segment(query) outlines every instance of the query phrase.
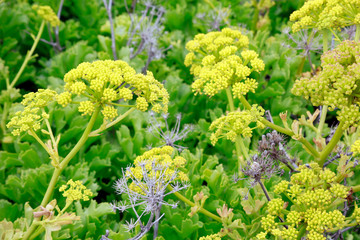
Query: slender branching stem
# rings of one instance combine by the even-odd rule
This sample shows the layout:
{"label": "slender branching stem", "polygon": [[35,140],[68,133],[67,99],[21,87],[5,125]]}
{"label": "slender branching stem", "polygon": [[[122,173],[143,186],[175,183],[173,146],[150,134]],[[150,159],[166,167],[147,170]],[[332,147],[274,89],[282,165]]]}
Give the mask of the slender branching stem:
{"label": "slender branching stem", "polygon": [[[53,193],[59,177],[61,173],[66,167],[70,161],[76,154],[81,148],[89,137],[90,132],[94,125],[98,115],[100,111],[100,107],[98,106],[95,110],[87,126],[80,139],[74,147],[67,156],[63,159],[58,167],[56,167],[54,171],[46,192],[43,199],[41,203],[41,206],[45,207],[48,202],[49,202],[51,197]],[[38,226],[34,223],[36,223],[41,219],[39,218],[35,218],[29,229],[26,232],[24,236],[23,240],[25,240],[29,239]]]}
{"label": "slender branching stem", "polygon": [[[243,151],[241,150],[242,148],[241,144],[243,145],[241,138],[242,137],[238,137],[237,139],[236,137],[235,145],[236,153],[238,161],[238,168],[239,176],[241,173],[241,165],[244,164],[244,159],[248,159],[248,155],[246,150],[244,146],[243,147]],[[226,91],[227,97],[230,110],[231,111],[235,111],[235,108],[233,98],[230,87],[226,89]],[[241,158],[242,155],[245,158]]]}
{"label": "slender branching stem", "polygon": [[319,124],[317,130],[316,139],[320,140],[321,136],[325,122],[326,117],[327,113],[328,107],[327,105],[323,105],[321,110],[321,114]]}
{"label": "slender branching stem", "polygon": [[30,129],[29,131],[31,136],[35,138],[38,143],[43,147],[50,156],[52,155],[50,150],[49,149],[42,140],[41,140],[33,129]]}
{"label": "slender branching stem", "polygon": [[324,29],[323,32],[323,53],[327,52],[328,50],[328,33],[329,33],[327,29]]}
{"label": "slender branching stem", "polygon": [[111,122],[103,126],[96,130],[92,131],[89,135],[89,137],[91,137],[98,136],[100,132],[101,132],[115,125],[125,118],[126,117],[136,109],[137,108],[132,108],[130,109]]}
{"label": "slender branching stem", "polygon": [[39,31],[30,50],[31,51],[28,51],[26,55],[23,63],[20,69],[17,73],[15,77],[11,83],[9,87],[9,88],[13,88],[20,77],[32,56],[38,44],[44,29],[45,23],[43,20],[40,26]]}
{"label": "slender branching stem", "polygon": [[355,39],[355,40],[357,43],[360,39],[360,26],[358,23],[356,26]]}
{"label": "slender branching stem", "polygon": [[[272,123],[264,118],[263,117],[260,121],[266,126],[291,137],[295,135],[295,133],[294,132],[290,130],[277,125]],[[306,148],[315,158],[319,158],[320,156],[319,152],[304,138],[303,137],[298,140],[298,141],[302,143]],[[245,98],[245,97],[241,95],[240,100],[242,104],[243,104],[245,108],[250,110],[251,108],[251,106]]]}
{"label": "slender branching stem", "polygon": [[[173,194],[179,199],[189,206],[194,207],[195,205],[195,203],[194,203],[178,192],[174,192]],[[199,212],[202,213],[207,216],[221,223],[223,223],[222,222],[221,218],[210,212],[203,208],[200,208]],[[168,184],[167,188],[169,191],[173,191],[173,188],[169,185]]]}
{"label": "slender branching stem", "polygon": [[340,122],[332,138],[329,143],[322,151],[320,155],[319,164],[321,166],[323,166],[327,158],[333,150],[337,144],[343,134],[343,130],[344,122]]}

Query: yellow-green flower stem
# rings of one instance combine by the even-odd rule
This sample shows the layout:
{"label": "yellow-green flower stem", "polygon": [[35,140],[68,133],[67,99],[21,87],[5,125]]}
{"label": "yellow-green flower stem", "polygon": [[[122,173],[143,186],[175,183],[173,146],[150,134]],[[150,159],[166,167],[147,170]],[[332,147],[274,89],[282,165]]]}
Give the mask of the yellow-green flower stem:
{"label": "yellow-green flower stem", "polygon": [[[54,172],[51,179],[44,197],[41,203],[41,206],[45,207],[48,202],[49,202],[51,195],[52,195],[59,177],[62,171],[63,171],[70,161],[76,154],[84,144],[89,137],[89,135],[94,125],[100,111],[100,107],[98,106],[95,110],[83,134],[80,139],[74,147],[70,152],[61,162],[57,168],[55,168]],[[26,232],[22,240],[26,240],[30,238],[30,237],[37,227],[36,221],[37,222],[41,219],[34,219],[34,220],[30,227]]]}
{"label": "yellow-green flower stem", "polygon": [[6,102],[4,104],[2,116],[1,123],[1,129],[2,127],[3,135],[7,134],[6,133],[6,119],[9,109],[9,107],[10,103]]}
{"label": "yellow-green flower stem", "polygon": [[252,21],[252,29],[256,34],[258,20],[259,18],[259,11],[260,13],[258,6],[257,0],[252,0],[252,4],[254,8],[254,13]]}
{"label": "yellow-green flower stem", "polygon": [[[235,145],[236,153],[238,161],[238,171],[240,176],[241,174],[241,165],[244,164],[244,159],[247,160],[249,156],[248,155],[246,150],[244,146],[242,148],[241,143],[243,145],[241,138],[242,137],[237,137],[235,141]],[[233,98],[230,87],[226,89],[226,91],[227,97],[230,110],[231,111],[235,111],[235,107],[234,103]],[[243,160],[241,157],[242,155],[244,158]],[[242,152],[241,148],[242,149],[244,150]]]}
{"label": "yellow-green flower stem", "polygon": [[34,239],[41,234],[44,230],[44,229],[41,225],[39,226],[38,227],[34,233],[33,233],[29,239],[32,240]]}
{"label": "yellow-green flower stem", "polygon": [[[316,138],[317,139],[319,140],[320,139],[323,128],[325,122],[328,106],[324,105],[322,108],[321,116],[317,131]],[[324,29],[323,32],[323,53],[327,52],[328,50],[328,35],[329,31],[326,29]]]}
{"label": "yellow-green flower stem", "polygon": [[100,132],[101,132],[113,126],[118,123],[126,117],[131,113],[137,109],[134,107],[133,107],[127,111],[123,114],[116,118],[116,119],[109,123],[104,126],[103,126],[96,130],[92,131],[89,135],[89,137],[91,137],[98,136]]}
{"label": "yellow-green flower stem", "polygon": [[34,130],[32,129],[29,130],[31,136],[35,138],[39,144],[43,147],[50,156],[52,155],[50,151],[46,145],[44,143],[38,136]]}
{"label": "yellow-green flower stem", "polygon": [[57,148],[57,146],[55,138],[52,131],[50,123],[48,119],[45,119],[46,126],[47,126],[50,137],[53,144],[53,147]]}
{"label": "yellow-green flower stem", "polygon": [[300,231],[299,231],[297,239],[300,240],[301,240],[303,235],[306,233],[306,229],[307,225],[303,225],[300,227]]}
{"label": "yellow-green flower stem", "polygon": [[358,185],[353,187],[352,186],[352,191],[355,192],[359,192],[360,190],[360,185]]}
{"label": "yellow-green flower stem", "polygon": [[306,61],[306,56],[303,56],[300,64],[299,65],[297,72],[297,75],[300,75],[303,71],[304,66]]}
{"label": "yellow-green flower stem", "polygon": [[[261,121],[264,125],[277,131],[287,135],[291,137],[294,135],[295,135],[293,131],[290,130],[277,125],[270,122],[264,118]],[[319,152],[304,138],[299,139],[301,140],[297,140],[300,142],[306,147],[315,158],[319,158],[320,156]],[[246,109],[250,110],[251,108],[251,106],[245,98],[246,97],[242,96],[240,98],[241,103],[243,104]]]}
{"label": "yellow-green flower stem", "polygon": [[[222,222],[221,218],[210,212],[203,208],[200,208],[199,211],[201,213],[221,223],[223,223]],[[173,194],[179,199],[188,205],[192,207],[196,206],[195,205],[195,203],[194,203],[178,192],[174,192]],[[168,184],[167,188],[169,191],[173,191],[173,188],[169,185]]]}
{"label": "yellow-green flower stem", "polygon": [[316,140],[317,138],[318,140],[322,137],[321,136],[323,129],[327,113],[328,107],[327,105],[323,105],[322,108],[321,115],[319,123],[317,130]]}
{"label": "yellow-green flower stem", "polygon": [[325,29],[323,31],[323,53],[327,52],[328,50],[328,31],[329,30]]}
{"label": "yellow-green flower stem", "polygon": [[360,26],[358,23],[356,26],[355,39],[355,41],[359,41],[360,39]]}
{"label": "yellow-green flower stem", "polygon": [[321,167],[325,163],[326,159],[335,147],[338,142],[343,134],[343,130],[344,122],[340,122],[330,142],[326,146],[320,154],[319,164]]}
{"label": "yellow-green flower stem", "polygon": [[[9,79],[6,78],[6,83],[7,89],[9,89],[13,88],[16,83],[25,69],[35,50],[39,42],[44,29],[45,23],[45,21],[42,21],[38,33],[30,50],[31,51],[28,51],[26,55],[23,63],[12,82],[10,83],[9,84]],[[6,132],[6,128],[5,124],[8,112],[8,110],[11,106],[11,103],[5,103],[4,106],[3,115],[2,113],[1,127],[3,131],[4,136]]]}
{"label": "yellow-green flower stem", "polygon": [[240,142],[240,147],[245,158],[245,159],[249,159],[248,150],[245,146],[243,140],[240,136],[237,137],[239,144]]}
{"label": "yellow-green flower stem", "polygon": [[28,61],[31,59],[34,52],[38,44],[44,29],[45,23],[45,21],[43,20],[40,26],[39,31],[30,50],[30,51],[27,52],[25,59],[20,69],[11,83],[9,87],[10,88],[14,87],[14,86],[20,77],[24,70],[27,65]]}

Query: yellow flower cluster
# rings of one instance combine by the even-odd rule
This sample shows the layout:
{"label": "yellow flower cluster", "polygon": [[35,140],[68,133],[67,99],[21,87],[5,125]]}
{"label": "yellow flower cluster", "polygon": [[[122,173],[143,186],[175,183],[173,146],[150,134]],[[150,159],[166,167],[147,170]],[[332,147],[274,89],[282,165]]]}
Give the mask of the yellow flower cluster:
{"label": "yellow flower cluster", "polygon": [[[172,181],[176,180],[181,181],[189,181],[187,174],[180,170],[184,168],[187,160],[180,156],[172,157],[175,150],[172,146],[165,146],[160,148],[154,148],[146,152],[142,155],[137,157],[134,161],[134,167],[129,168],[126,172],[126,176],[135,179],[139,182],[143,180],[144,176],[153,177],[157,178],[161,176],[154,176],[156,175],[161,175],[162,179],[166,181]],[[132,190],[140,193],[142,192],[141,188],[134,183],[131,183],[129,187]],[[177,178],[173,179],[175,172],[177,172]],[[160,171],[156,169],[162,170]]]}
{"label": "yellow flower cluster", "polygon": [[[283,194],[294,204],[289,212],[284,207],[288,205],[280,198],[276,198],[271,200],[268,205],[268,215],[261,220],[262,227],[265,231],[256,237],[263,240],[268,233],[283,239],[297,239],[298,235],[298,231],[294,231],[303,225],[306,226],[307,234],[307,239],[315,240],[316,239],[326,239],[323,235],[327,230],[341,229],[346,226],[347,221],[342,213],[332,206],[335,201],[338,205],[346,201],[350,188],[336,182],[336,176],[330,169],[323,169],[316,163],[311,163],[310,166],[301,165],[298,169],[299,172],[292,175],[290,181],[281,181],[275,188],[275,192],[279,194]],[[284,217],[289,228],[286,229],[274,220],[278,217]]]}
{"label": "yellow flower cluster", "polygon": [[356,140],[351,147],[351,150],[355,156],[355,154],[360,154],[360,140]]}
{"label": "yellow flower cluster", "polygon": [[298,10],[293,12],[290,17],[290,21],[295,22],[292,27],[293,32],[297,32],[301,29],[315,28],[319,30],[323,29],[336,28],[343,28],[350,25],[359,24],[360,14],[360,0],[309,0]]}
{"label": "yellow flower cluster", "polygon": [[67,183],[67,184],[61,186],[59,190],[61,192],[63,192],[63,196],[67,198],[67,201],[72,201],[81,200],[88,201],[90,196],[93,196],[93,193],[82,184],[81,181],[78,180],[74,182],[71,178]]}
{"label": "yellow flower cluster", "polygon": [[199,240],[221,240],[221,236],[220,238],[219,234],[214,234],[205,236],[199,238]]}
{"label": "yellow flower cluster", "polygon": [[[247,110],[230,112],[225,116],[223,116],[213,121],[209,128],[211,130],[216,130],[211,135],[210,140],[214,146],[218,140],[224,137],[229,140],[235,142],[237,137],[237,136],[250,137],[252,136],[252,130],[257,127],[262,128],[266,127],[260,122],[265,110],[261,107],[253,104],[251,110]],[[256,126],[251,128],[250,125],[252,122],[256,122]]]}
{"label": "yellow flower cluster", "polygon": [[30,130],[36,131],[40,129],[41,121],[50,117],[44,110],[44,109],[50,102],[54,101],[57,94],[56,92],[48,89],[39,89],[38,92],[32,92],[25,95],[23,101],[20,103],[24,106],[24,110],[16,112],[15,115],[7,125],[8,128],[13,128],[12,134],[17,137],[22,132],[26,132]]}
{"label": "yellow flower cluster", "polygon": [[316,75],[310,78],[302,78],[296,81],[292,89],[292,93],[299,96],[303,96],[307,99],[310,99],[314,106],[324,105],[328,105],[330,110],[339,109],[338,114],[338,120],[345,123],[344,128],[347,128],[351,126],[359,126],[360,116],[359,105],[360,107],[360,97],[359,99],[360,90],[358,87],[360,83],[360,44],[353,41],[344,41],[333,50],[329,51],[323,55],[321,61],[322,70]]}
{"label": "yellow flower cluster", "polygon": [[55,27],[60,25],[60,21],[59,19],[50,6],[40,6],[35,4],[31,7],[36,11],[37,11],[37,14],[46,21],[49,22],[52,27]]}
{"label": "yellow flower cluster", "polygon": [[264,62],[258,58],[258,55],[255,51],[247,50],[249,43],[249,39],[239,31],[225,28],[218,32],[212,32],[205,34],[197,34],[194,39],[190,41],[186,44],[186,48],[189,52],[185,58],[185,66],[191,66],[190,71],[196,78],[192,85],[192,89],[196,93],[212,96],[222,90],[233,86],[233,91],[235,96],[244,95],[250,91],[254,92],[257,87],[257,81],[248,77],[253,71],[258,72],[264,70]]}
{"label": "yellow flower cluster", "polygon": [[136,74],[136,71],[125,62],[120,60],[115,61],[107,60],[102,61],[95,61],[91,63],[86,62],[81,64],[75,69],[70,70],[64,77],[66,91],[58,95],[57,102],[63,106],[72,102],[73,95],[79,95],[82,97],[78,109],[83,115],[89,115],[93,113],[96,106],[102,106],[101,112],[105,119],[111,120],[118,116],[117,108],[113,107],[118,105],[117,103],[120,99],[126,102],[133,99],[134,95],[137,96],[136,103],[136,108],[142,111],[146,111],[152,104],[152,110],[156,112],[162,111],[167,112],[167,108],[169,100],[169,94],[162,84],[156,80],[151,72],[147,72],[147,75],[140,74]]}

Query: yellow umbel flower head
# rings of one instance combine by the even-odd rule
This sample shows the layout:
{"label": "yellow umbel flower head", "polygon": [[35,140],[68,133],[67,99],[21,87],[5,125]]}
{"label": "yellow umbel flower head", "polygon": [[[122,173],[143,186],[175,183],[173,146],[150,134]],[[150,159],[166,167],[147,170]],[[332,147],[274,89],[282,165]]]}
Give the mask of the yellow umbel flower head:
{"label": "yellow umbel flower head", "polygon": [[[160,184],[165,185],[165,182],[182,181],[189,181],[187,174],[182,171],[186,163],[186,159],[180,156],[172,157],[175,150],[172,146],[165,146],[160,148],[154,148],[146,152],[142,155],[137,157],[134,161],[134,166],[128,168],[125,175],[133,180],[129,187],[132,190],[137,192],[141,194],[143,192],[138,184],[146,178],[152,178],[156,179],[161,178],[161,181],[166,181]],[[148,187],[144,182],[143,188]]]}
{"label": "yellow umbel flower head", "polygon": [[[84,115],[89,115],[93,113],[96,106],[101,106],[102,110],[101,112],[105,119],[111,120],[118,116],[117,108],[115,108],[120,100],[127,102],[131,100],[136,96],[136,108],[142,111],[148,110],[149,106],[153,106],[152,110],[156,112],[162,111],[167,112],[167,107],[169,100],[169,94],[162,84],[156,80],[151,72],[147,72],[147,75],[140,74],[136,74],[136,71],[125,62],[120,60],[115,61],[107,60],[102,61],[95,61],[91,63],[86,62],[81,64],[75,69],[70,70],[64,77],[66,91],[60,94],[57,98],[58,103],[64,106],[72,102],[73,97],[77,95],[80,100],[79,111]],[[129,105],[120,105],[124,107]]]}
{"label": "yellow umbel flower head", "polygon": [[[209,128],[211,130],[216,130],[211,135],[210,140],[214,146],[218,140],[224,137],[232,142],[236,141],[237,136],[248,137],[252,137],[252,130],[257,127],[263,128],[265,127],[260,121],[265,111],[262,107],[255,105],[254,104],[250,110],[236,111],[230,112],[225,116],[223,116],[213,121]],[[256,127],[251,128],[250,125],[252,122],[256,122]]]}
{"label": "yellow umbel flower head", "polygon": [[54,91],[47,89],[41,89],[36,92],[32,92],[25,95],[23,101],[20,103],[24,106],[24,110],[16,112],[15,115],[7,125],[8,128],[13,128],[12,134],[15,136],[20,135],[21,132],[26,132],[30,130],[32,131],[36,131],[40,129],[41,121],[50,117],[45,111],[45,107],[50,103],[55,100],[57,93]]}
{"label": "yellow umbel flower head", "polygon": [[74,182],[71,178],[67,183],[67,184],[61,186],[59,190],[61,192],[63,192],[63,196],[66,197],[69,202],[80,200],[88,201],[90,196],[93,196],[93,193],[82,184],[81,181],[78,180]]}
{"label": "yellow umbel flower head", "polygon": [[360,105],[360,100],[357,96],[360,94],[360,90],[358,87],[360,84],[360,43],[352,41],[344,41],[333,50],[327,52],[322,56],[321,61],[322,70],[316,75],[310,78],[302,78],[296,81],[292,89],[292,93],[298,96],[303,96],[307,99],[310,99],[313,105],[317,106],[322,105],[328,105],[330,110],[339,109],[338,114],[338,120],[344,122],[344,129],[345,129],[351,126],[359,126],[360,117],[360,113],[359,109]]}
{"label": "yellow umbel flower head", "polygon": [[352,151],[354,155],[359,154],[360,154],[360,138],[358,141],[357,139],[351,147],[351,151]]}
{"label": "yellow umbel flower head", "polygon": [[[282,181],[275,188],[277,194],[286,196],[286,200],[290,199],[292,204],[291,211],[284,209],[289,205],[280,198],[274,198],[268,203],[267,210],[269,214],[267,217],[262,219],[262,227],[266,233],[270,233],[283,239],[297,239],[299,232],[295,229],[300,229],[306,227],[306,235],[307,239],[326,239],[322,236],[329,230],[334,231],[342,229],[352,222],[347,219],[336,207],[346,201],[347,195],[349,194],[350,188],[337,182],[337,178],[330,169],[323,169],[316,163],[312,163],[308,165],[303,165],[298,168],[298,172],[293,174],[290,182]],[[278,216],[286,220],[289,229],[285,229],[283,225],[277,223]]]}
{"label": "yellow umbel flower head", "polygon": [[319,30],[323,29],[336,28],[343,28],[350,25],[359,24],[360,14],[360,0],[307,0],[304,4],[300,9],[293,12],[290,17],[290,21],[295,22],[292,27],[293,33],[303,29],[315,28]]}
{"label": "yellow umbel flower head", "polygon": [[204,94],[211,96],[228,87],[233,86],[233,92],[236,97],[247,94],[249,91],[254,92],[257,87],[257,81],[248,77],[254,71],[258,72],[264,70],[264,62],[258,58],[258,54],[251,50],[247,50],[249,43],[249,39],[239,31],[225,28],[218,32],[212,32],[205,34],[199,34],[195,36],[194,40],[189,41],[186,45],[186,49],[190,51],[185,58],[185,66],[191,66],[190,71],[196,78],[191,87],[195,93]]}
{"label": "yellow umbel flower head", "polygon": [[60,25],[60,21],[59,19],[50,6],[40,6],[35,4],[31,7],[38,12],[36,13],[47,22],[49,22],[52,27],[55,27]]}

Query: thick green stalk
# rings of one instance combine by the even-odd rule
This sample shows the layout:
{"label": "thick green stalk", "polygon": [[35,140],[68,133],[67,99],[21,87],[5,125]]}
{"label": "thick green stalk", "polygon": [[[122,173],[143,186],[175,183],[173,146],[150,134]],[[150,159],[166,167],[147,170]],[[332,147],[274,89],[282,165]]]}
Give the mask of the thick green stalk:
{"label": "thick green stalk", "polygon": [[327,52],[328,50],[328,31],[329,30],[325,29],[323,31],[323,53]]}
{"label": "thick green stalk", "polygon": [[324,164],[326,159],[335,147],[338,142],[343,134],[343,130],[344,122],[340,122],[330,142],[326,146],[320,154],[320,157],[319,162],[320,166],[324,166],[322,165]]}
{"label": "thick green stalk", "polygon": [[306,61],[306,57],[304,56],[301,61],[301,63],[300,63],[297,71],[297,75],[300,75],[303,71],[304,66]]}
{"label": "thick green stalk", "polygon": [[[291,137],[295,135],[293,131],[290,130],[277,125],[272,123],[264,118],[263,117],[260,121],[266,126]],[[300,142],[306,147],[315,158],[319,158],[320,156],[319,152],[304,138],[299,139],[301,140],[297,140]],[[251,109],[251,106],[248,102],[244,97],[245,96],[241,96],[240,99],[241,103],[243,104],[245,108],[249,110]]]}
{"label": "thick green stalk", "polygon": [[352,187],[353,192],[359,192],[360,190],[360,185],[359,185]]}
{"label": "thick green stalk", "polygon": [[97,107],[90,120],[83,134],[80,139],[74,147],[67,156],[63,159],[59,165],[59,168],[56,168],[53,175],[49,185],[46,193],[41,204],[43,206],[44,206],[48,203],[58,180],[58,178],[62,171],[63,171],[70,161],[72,159],[85,143],[88,138],[91,131],[94,125],[98,115],[100,111],[100,107]]}
{"label": "thick green stalk", "polygon": [[[203,208],[200,208],[199,212],[200,212],[209,217],[221,223],[223,223],[222,222],[221,218],[210,212]],[[188,205],[192,207],[196,206],[195,205],[195,203],[194,203],[178,192],[174,192],[173,194],[182,201]],[[169,191],[173,191],[173,188],[169,185],[168,184],[167,188]]]}
{"label": "thick green stalk", "polygon": [[252,29],[254,32],[255,34],[257,30],[257,25],[259,18],[259,14],[260,12],[258,7],[257,0],[253,0],[252,2],[254,9],[254,13],[252,21]]}
{"label": "thick green stalk", "polygon": [[9,107],[10,103],[6,102],[4,104],[2,116],[1,122],[1,126],[3,133],[4,137],[6,133],[6,120],[9,109]]}
{"label": "thick green stalk", "polygon": [[43,32],[45,24],[45,21],[42,21],[40,28],[38,33],[30,50],[30,51],[27,52],[25,59],[20,69],[11,83],[9,87],[10,88],[14,87],[14,86],[20,77],[24,70],[27,65],[28,62],[31,58],[37,46]]}
{"label": "thick green stalk", "polygon": [[[55,168],[54,172],[51,179],[44,197],[41,203],[41,206],[45,207],[48,202],[49,202],[51,195],[52,195],[59,177],[61,173],[65,168],[71,159],[72,159],[85,143],[88,138],[91,131],[94,125],[98,115],[100,111],[100,107],[98,106],[95,110],[83,134],[78,142],[70,152],[62,161],[59,166],[60,167]],[[29,239],[37,227],[37,224],[33,224],[40,220],[40,218],[36,218],[33,222],[30,227],[26,232],[23,238],[23,240],[25,240]]]}
{"label": "thick green stalk", "polygon": [[[247,153],[246,151],[241,151],[242,147],[241,146],[240,137],[236,138],[235,143],[236,154],[238,159],[238,167],[239,175],[241,172],[241,165],[244,164],[244,160],[240,157],[243,156],[244,156],[245,161],[248,158]],[[230,87],[226,89],[226,92],[229,105],[230,111],[235,111],[235,108],[233,98]]]}
{"label": "thick green stalk", "polygon": [[323,105],[321,113],[321,115],[317,131],[316,138],[316,139],[320,139],[321,137],[321,136],[323,129],[327,113],[328,107],[327,105]]}
{"label": "thick green stalk", "polygon": [[359,41],[360,39],[360,26],[358,23],[356,26],[355,39],[355,41]]}
{"label": "thick green stalk", "polygon": [[45,149],[50,156],[52,155],[50,151],[46,145],[44,143],[37,135],[33,129],[30,130],[31,136],[32,136],[36,139],[41,146]]}

